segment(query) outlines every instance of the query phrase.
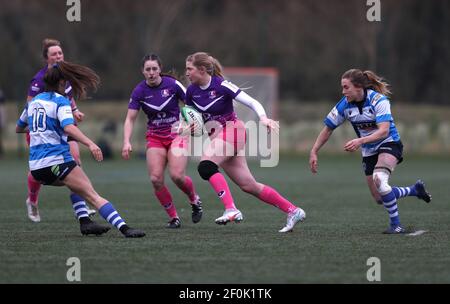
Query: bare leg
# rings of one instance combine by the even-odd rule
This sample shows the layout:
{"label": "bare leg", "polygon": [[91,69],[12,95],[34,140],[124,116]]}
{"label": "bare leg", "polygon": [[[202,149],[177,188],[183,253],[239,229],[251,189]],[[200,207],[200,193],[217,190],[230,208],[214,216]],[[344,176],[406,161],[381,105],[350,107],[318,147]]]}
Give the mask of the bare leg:
{"label": "bare leg", "polygon": [[66,177],[62,182],[67,186],[70,190],[86,199],[87,201],[97,209],[100,209],[104,204],[108,202],[108,201],[99,195],[94,189],[89,179],[82,169],[78,165]]}
{"label": "bare leg", "polygon": [[247,163],[245,156],[235,156],[230,158],[223,162],[221,166],[229,177],[240,187],[242,191],[246,192],[258,197],[264,187],[264,185],[256,181],[249,169]]}
{"label": "bare leg", "polygon": [[173,199],[168,189],[164,183],[164,171],[167,164],[167,151],[163,148],[149,148],[147,151],[147,165],[149,174],[154,190],[156,196],[159,202],[164,209],[171,220],[178,219],[178,216],[176,208],[173,202]]}
{"label": "bare leg", "polygon": [[163,148],[149,148],[146,153],[148,173],[150,177],[150,179],[155,191],[159,191],[164,185],[164,172],[167,162],[167,151]]}
{"label": "bare leg", "polygon": [[191,178],[185,175],[185,172],[188,160],[187,156],[184,156],[185,154],[180,153],[175,150],[180,148],[176,148],[171,148],[168,153],[168,161],[169,173],[172,180],[177,186],[181,190],[188,196],[190,202],[194,204],[197,199],[197,195],[193,184]]}
{"label": "bare leg", "polygon": [[370,191],[372,196],[377,204],[382,204],[382,200],[380,195],[378,191],[376,186],[373,181],[373,177],[371,174],[370,176],[366,176],[366,180]]}

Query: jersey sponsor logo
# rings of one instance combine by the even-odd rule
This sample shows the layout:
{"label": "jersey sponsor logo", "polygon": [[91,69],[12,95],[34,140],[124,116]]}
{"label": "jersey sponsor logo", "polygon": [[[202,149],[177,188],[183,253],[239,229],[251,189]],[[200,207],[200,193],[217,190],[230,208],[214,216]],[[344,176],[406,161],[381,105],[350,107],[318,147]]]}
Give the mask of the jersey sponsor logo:
{"label": "jersey sponsor logo", "polygon": [[215,99],[210,103],[204,107],[201,106],[193,100],[193,102],[196,106],[197,107],[201,110],[204,111],[206,111],[218,101],[224,97],[223,95]]}
{"label": "jersey sponsor logo", "polygon": [[361,123],[355,123],[356,127],[360,130],[369,131],[377,129],[377,126],[375,122],[365,122]]}
{"label": "jersey sponsor logo", "polygon": [[32,91],[37,92],[40,90],[38,83],[34,83],[32,87],[31,88]]}
{"label": "jersey sponsor logo", "polygon": [[334,107],[330,113],[330,117],[334,119],[336,119],[338,115],[338,110],[335,108]]}

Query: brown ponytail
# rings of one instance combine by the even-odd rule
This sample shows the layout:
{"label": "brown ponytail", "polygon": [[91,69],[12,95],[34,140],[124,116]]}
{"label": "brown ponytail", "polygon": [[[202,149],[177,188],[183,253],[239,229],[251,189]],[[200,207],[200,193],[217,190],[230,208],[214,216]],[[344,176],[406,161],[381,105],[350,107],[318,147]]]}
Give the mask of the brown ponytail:
{"label": "brown ponytail", "polygon": [[358,69],[352,69],[345,72],[342,76],[343,79],[349,79],[355,86],[364,88],[365,89],[372,89],[386,96],[390,96],[392,94],[389,88],[390,85],[372,71],[368,70],[364,71],[364,72]]}
{"label": "brown ponytail", "polygon": [[223,71],[223,69],[219,61],[215,58],[204,52],[197,52],[187,57],[186,61],[191,62],[194,66],[198,68],[200,67],[204,67],[207,73],[212,76],[218,76],[224,78]]}
{"label": "brown ponytail", "polygon": [[44,77],[44,81],[46,85],[46,90],[51,91],[56,91],[58,87],[60,80],[65,80],[70,82],[73,91],[73,95],[76,100],[83,99],[86,97],[87,88],[90,88],[96,91],[100,83],[100,79],[98,75],[91,69],[87,67],[80,65],[68,62],[63,61],[59,62],[52,67],[48,69]]}

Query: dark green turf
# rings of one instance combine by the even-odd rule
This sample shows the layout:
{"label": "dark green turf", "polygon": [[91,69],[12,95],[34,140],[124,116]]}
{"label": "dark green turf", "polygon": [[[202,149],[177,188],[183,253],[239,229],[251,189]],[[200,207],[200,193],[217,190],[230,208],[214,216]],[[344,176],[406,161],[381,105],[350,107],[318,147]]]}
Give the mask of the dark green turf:
{"label": "dark green turf", "polygon": [[[111,200],[122,216],[131,226],[145,230],[148,236],[142,239],[125,239],[114,229],[101,237],[82,237],[75,221],[65,188],[44,187],[39,198],[42,221],[38,225],[27,220],[24,201],[26,196],[26,162],[22,160],[0,159],[0,230],[0,283],[66,283],[66,260],[73,256],[81,259],[81,278],[84,283],[330,283],[366,283],[367,259],[373,256],[381,259],[381,278],[383,283],[450,283],[450,159],[409,157],[399,166],[391,180],[391,185],[410,185],[421,176],[434,196],[430,205],[413,198],[402,199],[399,209],[403,225],[429,231],[421,236],[388,236],[380,233],[388,226],[387,212],[372,201],[360,168],[359,155],[352,157],[324,157],[320,159],[320,173],[314,176],[309,173],[305,157],[282,157],[280,165],[275,168],[259,168],[256,163],[251,165],[254,174],[259,181],[270,185],[305,209],[308,219],[291,233],[283,235],[277,232],[285,223],[284,213],[240,191],[233,185],[231,189],[238,206],[245,216],[244,223],[218,226],[213,222],[223,211],[222,205],[207,183],[199,178],[192,163],[188,170],[201,194],[205,211],[203,220],[197,225],[190,221],[190,208],[183,194],[168,181],[182,220],[182,228],[175,231],[164,228],[167,218],[154,196],[147,174],[144,160],[93,162],[84,157],[84,166],[98,193]],[[97,214],[96,219],[102,222]]]}

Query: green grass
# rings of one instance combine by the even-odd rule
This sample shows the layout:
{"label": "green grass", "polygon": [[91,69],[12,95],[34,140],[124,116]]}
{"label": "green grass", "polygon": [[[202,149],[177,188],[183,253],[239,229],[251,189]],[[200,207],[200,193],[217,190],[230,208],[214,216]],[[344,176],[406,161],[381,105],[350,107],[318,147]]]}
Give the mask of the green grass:
{"label": "green grass", "polygon": [[[419,177],[423,178],[433,195],[433,202],[428,205],[414,198],[403,199],[400,203],[400,213],[403,225],[429,231],[421,236],[389,236],[381,234],[388,224],[387,212],[371,200],[361,168],[359,156],[351,157],[324,157],[320,159],[320,173],[314,176],[309,173],[305,157],[282,157],[280,165],[275,168],[259,168],[256,163],[251,164],[251,169],[259,181],[270,185],[305,209],[308,219],[291,233],[282,235],[277,232],[285,223],[285,216],[282,212],[231,186],[234,197],[245,218],[243,223],[224,226],[216,226],[213,220],[223,212],[222,205],[207,183],[199,178],[192,162],[188,169],[202,197],[205,211],[203,220],[198,224],[190,222],[190,208],[183,194],[168,181],[182,220],[182,228],[175,231],[164,228],[167,218],[154,196],[147,174],[144,160],[122,161],[106,161],[98,165],[84,156],[84,167],[98,192],[112,201],[123,217],[132,226],[145,230],[148,236],[142,239],[124,239],[115,229],[100,237],[82,237],[75,221],[65,188],[45,187],[41,190],[40,207],[42,223],[34,224],[27,219],[25,208],[27,163],[23,160],[0,159],[0,230],[0,283],[66,283],[66,260],[73,256],[81,259],[81,278],[83,283],[366,283],[367,259],[373,256],[381,259],[381,278],[383,283],[450,283],[450,233],[449,182],[450,160],[446,158],[428,158],[411,157],[398,167],[390,183],[394,185],[409,185]],[[96,220],[103,222],[96,214]]]}

